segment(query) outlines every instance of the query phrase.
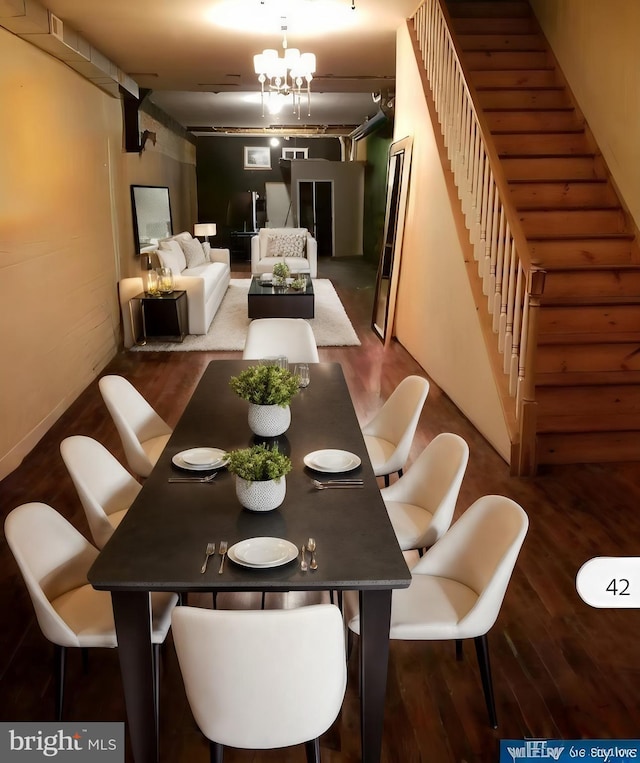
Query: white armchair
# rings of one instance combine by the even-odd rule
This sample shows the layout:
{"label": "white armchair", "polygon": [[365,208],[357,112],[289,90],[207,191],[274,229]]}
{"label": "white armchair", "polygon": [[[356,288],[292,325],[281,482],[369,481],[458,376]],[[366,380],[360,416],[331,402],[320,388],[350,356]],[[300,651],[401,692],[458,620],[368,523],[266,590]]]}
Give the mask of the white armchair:
{"label": "white armchair", "polygon": [[292,273],[302,272],[309,273],[311,278],[317,278],[317,242],[306,228],[262,228],[257,235],[251,238],[251,271],[253,275],[272,272],[274,264],[284,261],[289,267]]}

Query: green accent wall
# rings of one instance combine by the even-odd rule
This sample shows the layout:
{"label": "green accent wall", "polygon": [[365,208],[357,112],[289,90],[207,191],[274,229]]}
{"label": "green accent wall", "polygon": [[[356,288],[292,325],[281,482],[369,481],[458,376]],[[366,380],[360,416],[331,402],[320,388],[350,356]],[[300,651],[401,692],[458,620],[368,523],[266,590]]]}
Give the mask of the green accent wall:
{"label": "green accent wall", "polygon": [[392,125],[389,124],[366,138],[366,148],[367,160],[365,172],[364,225],[363,253],[365,259],[373,263],[377,263],[381,255],[384,226],[389,147],[392,141]]}

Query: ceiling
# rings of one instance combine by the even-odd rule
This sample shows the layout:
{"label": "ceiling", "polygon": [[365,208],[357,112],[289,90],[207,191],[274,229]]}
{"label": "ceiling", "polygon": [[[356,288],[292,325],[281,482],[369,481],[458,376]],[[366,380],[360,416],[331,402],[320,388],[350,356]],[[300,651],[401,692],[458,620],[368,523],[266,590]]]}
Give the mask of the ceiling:
{"label": "ceiling", "polygon": [[[328,0],[43,0],[43,4],[135,80],[141,89],[150,89],[149,99],[186,128],[198,135],[225,127],[250,130],[269,128],[292,132],[313,126],[344,134],[367,120],[393,99],[394,87],[396,31],[413,12],[419,0],[352,0]],[[292,109],[291,98],[279,114],[262,113],[260,86],[253,68],[253,55],[267,48],[277,48],[281,55],[284,25],[289,47],[316,54],[317,66],[311,88],[311,116],[307,112],[306,96],[302,101],[299,117]]]}

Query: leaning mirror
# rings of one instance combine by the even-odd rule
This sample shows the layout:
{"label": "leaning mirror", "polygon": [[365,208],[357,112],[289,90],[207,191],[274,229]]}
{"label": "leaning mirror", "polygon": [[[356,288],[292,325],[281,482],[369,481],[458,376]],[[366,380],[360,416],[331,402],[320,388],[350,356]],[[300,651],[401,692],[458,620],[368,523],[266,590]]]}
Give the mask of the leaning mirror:
{"label": "leaning mirror", "polygon": [[408,137],[391,144],[389,151],[387,182],[387,190],[382,249],[378,269],[372,319],[372,329],[387,345],[392,336],[395,302],[399,272],[409,180],[412,139]]}
{"label": "leaning mirror", "polygon": [[137,254],[144,248],[157,244],[158,240],[172,235],[172,221],[168,187],[131,185],[132,212],[134,235],[134,240]]}

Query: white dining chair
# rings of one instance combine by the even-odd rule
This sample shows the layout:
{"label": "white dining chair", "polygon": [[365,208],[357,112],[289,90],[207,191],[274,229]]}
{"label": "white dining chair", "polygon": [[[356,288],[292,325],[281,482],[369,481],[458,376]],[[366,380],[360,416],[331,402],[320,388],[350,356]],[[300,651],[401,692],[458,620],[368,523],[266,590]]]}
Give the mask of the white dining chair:
{"label": "white dining chair", "polygon": [[288,358],[289,363],[318,363],[319,359],[316,341],[310,325],[306,320],[299,318],[260,318],[252,321],[249,325],[243,353],[243,359],[261,359],[282,355]]}
{"label": "white dining chair", "polygon": [[409,454],[421,412],[429,391],[429,382],[423,377],[412,375],[402,380],[372,419],[362,429],[365,443],[376,477],[384,477],[385,486],[389,486],[389,475],[397,471],[401,477]]}
{"label": "white dining chair", "polygon": [[222,763],[224,746],[248,749],[272,749],[305,743],[308,761],[320,762],[319,736],[331,726],[340,711],[346,688],[346,667],[343,622],[339,609],[329,603],[295,609],[230,611],[178,607],[172,613],[172,634],[188,700],[197,724],[209,741],[212,763]]}
{"label": "white dining chair", "polygon": [[142,488],[140,484],[101,443],[88,436],[75,435],[64,439],[60,445],[61,455],[73,482],[85,512],[94,543],[101,549],[106,544]]}
{"label": "white dining chair", "polygon": [[402,477],[389,486],[382,489],[381,494],[402,551],[425,549],[433,545],[450,528],[469,456],[469,447],[463,438],[453,433],[441,433],[430,442]]}
{"label": "white dining chair", "polygon": [[[479,498],[424,555],[411,570],[412,582],[408,588],[393,591],[391,613],[390,640],[455,640],[474,639],[490,725],[497,729],[497,719],[491,674],[487,635],[497,619],[516,561],[528,529],[528,517],[524,510],[511,499],[496,494]],[[361,633],[357,594],[349,590],[344,597],[345,614],[349,629],[356,634]]]}
{"label": "white dining chair", "polygon": [[[62,720],[66,651],[68,647],[88,648],[93,647],[115,648],[117,644],[110,593],[94,589],[87,580],[87,572],[100,552],[63,517],[48,504],[34,502],[21,505],[11,511],[4,523],[5,536],[23,577],[42,633],[55,646],[56,658],[55,682],[56,692],[56,719]],[[159,662],[159,645],[163,643],[170,626],[171,612],[177,601],[177,595],[172,593],[152,593],[151,597],[152,609],[152,635],[156,708],[158,712]]]}
{"label": "white dining chair", "polygon": [[128,380],[119,375],[108,375],[100,378],[99,389],[120,436],[129,468],[136,474],[145,477],[149,475],[172,434],[172,430]]}

